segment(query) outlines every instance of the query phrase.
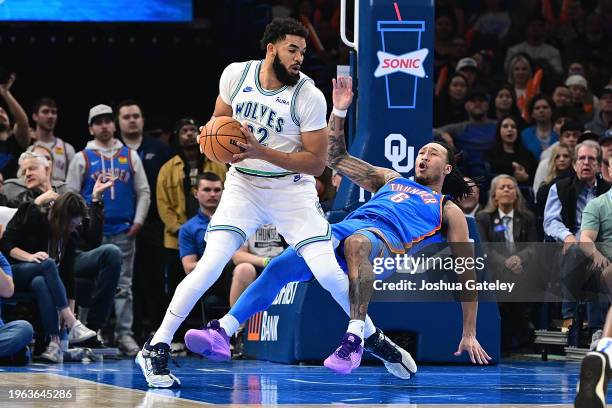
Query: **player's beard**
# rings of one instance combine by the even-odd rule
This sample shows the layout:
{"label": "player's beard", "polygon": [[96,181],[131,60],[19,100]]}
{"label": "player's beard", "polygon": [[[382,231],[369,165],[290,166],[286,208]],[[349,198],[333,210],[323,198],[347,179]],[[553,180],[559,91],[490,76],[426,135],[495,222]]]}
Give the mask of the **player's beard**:
{"label": "player's beard", "polygon": [[9,128],[8,127],[4,122],[0,122],[0,132],[4,132],[8,131]]}
{"label": "player's beard", "polygon": [[278,80],[285,85],[292,86],[296,85],[299,80],[299,73],[295,75],[290,74],[288,70],[282,64],[277,54],[273,62],[273,69]]}

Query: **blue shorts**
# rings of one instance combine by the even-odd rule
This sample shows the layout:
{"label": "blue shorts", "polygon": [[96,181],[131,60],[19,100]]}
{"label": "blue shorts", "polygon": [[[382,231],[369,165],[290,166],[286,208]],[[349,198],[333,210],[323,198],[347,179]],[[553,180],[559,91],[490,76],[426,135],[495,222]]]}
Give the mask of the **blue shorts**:
{"label": "blue shorts", "polygon": [[[333,238],[336,249],[336,257],[340,265],[344,271],[349,271],[344,256],[344,240],[350,236],[356,234],[362,235],[369,239],[371,246],[371,250],[368,257],[371,263],[376,258],[383,258],[396,256],[394,254],[404,253],[404,246],[401,240],[391,231],[383,225],[379,224],[370,220],[350,219],[331,225]],[[376,276],[376,279],[384,279],[391,275],[394,271],[388,270],[383,273]]]}

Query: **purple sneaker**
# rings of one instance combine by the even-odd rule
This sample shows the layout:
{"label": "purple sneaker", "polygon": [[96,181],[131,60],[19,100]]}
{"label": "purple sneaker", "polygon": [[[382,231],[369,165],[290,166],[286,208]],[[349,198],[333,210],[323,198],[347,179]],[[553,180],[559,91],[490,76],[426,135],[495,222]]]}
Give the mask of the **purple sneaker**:
{"label": "purple sneaker", "polygon": [[335,372],[342,374],[349,374],[360,365],[363,352],[363,348],[361,345],[361,341],[360,337],[351,333],[347,332],[344,336],[340,346],[324,362],[324,366],[325,366]]}
{"label": "purple sneaker", "polygon": [[224,329],[220,327],[218,320],[211,320],[203,329],[191,329],[186,332],[185,337],[185,343],[188,349],[193,352],[214,361],[225,361],[231,358],[229,338]]}

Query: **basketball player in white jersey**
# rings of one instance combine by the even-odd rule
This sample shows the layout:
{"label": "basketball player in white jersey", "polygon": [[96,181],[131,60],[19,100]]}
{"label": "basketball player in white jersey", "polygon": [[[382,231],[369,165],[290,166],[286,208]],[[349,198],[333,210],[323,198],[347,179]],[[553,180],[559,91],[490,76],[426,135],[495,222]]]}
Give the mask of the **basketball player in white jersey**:
{"label": "basketball player in white jersey", "polygon": [[[336,261],[331,240],[331,230],[319,205],[313,176],[323,173],[327,156],[327,139],[326,100],[310,78],[300,72],[306,49],[307,30],[293,18],[273,20],[266,28],[261,43],[266,55],[264,60],[230,64],[224,71],[220,80],[220,93],[217,99],[213,116],[232,116],[242,122],[247,142],[241,145],[245,151],[235,155],[233,165],[228,174],[222,199],[208,227],[205,252],[194,270],[178,286],[160,327],[135,358],[150,387],[166,388],[180,385],[180,380],[168,370],[169,345],[177,329],[203,294],[220,277],[223,267],[260,225],[271,223],[292,247],[301,255],[323,287],[348,311],[348,279]],[[235,332],[240,323],[231,316],[216,323],[216,327],[207,327],[220,333]],[[194,353],[203,350],[200,330],[192,330],[184,341]]]}

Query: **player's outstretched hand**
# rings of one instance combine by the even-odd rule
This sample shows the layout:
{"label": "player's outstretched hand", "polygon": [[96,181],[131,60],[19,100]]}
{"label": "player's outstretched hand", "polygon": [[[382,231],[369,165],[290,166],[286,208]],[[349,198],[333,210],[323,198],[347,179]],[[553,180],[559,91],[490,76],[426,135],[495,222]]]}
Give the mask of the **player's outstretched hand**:
{"label": "player's outstretched hand", "polygon": [[457,350],[454,354],[455,356],[459,356],[465,351],[467,351],[470,357],[471,362],[475,364],[488,364],[488,362],[491,358],[482,347],[479,343],[475,336],[469,335],[464,335],[462,338]]}
{"label": "player's outstretched hand", "polygon": [[236,145],[240,147],[243,151],[240,153],[233,155],[233,159],[231,163],[232,164],[239,162],[245,159],[263,159],[264,157],[265,147],[259,143],[259,142],[252,132],[250,130],[246,121],[245,120],[240,128],[243,134],[246,138],[246,143],[240,142],[236,142]]}
{"label": "player's outstretched hand", "polygon": [[353,96],[352,85],[352,77],[349,76],[347,77],[340,76],[336,79],[332,79],[333,89],[332,99],[333,101],[333,107],[340,110],[346,110],[351,104]]}

